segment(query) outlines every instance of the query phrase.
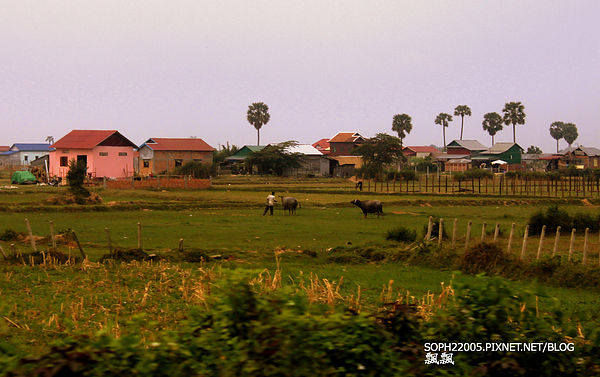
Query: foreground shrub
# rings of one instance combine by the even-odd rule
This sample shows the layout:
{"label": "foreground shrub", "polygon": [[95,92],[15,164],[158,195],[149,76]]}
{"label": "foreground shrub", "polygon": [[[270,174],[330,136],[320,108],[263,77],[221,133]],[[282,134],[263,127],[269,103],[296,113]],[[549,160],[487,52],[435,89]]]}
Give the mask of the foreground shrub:
{"label": "foreground shrub", "polygon": [[0,236],[0,241],[4,241],[6,242],[13,241],[18,239],[20,235],[21,234],[11,229],[6,229]]}
{"label": "foreground shrub", "polygon": [[415,230],[411,229],[401,226],[399,226],[388,231],[386,235],[386,240],[401,242],[413,242],[417,239],[417,234]]}
{"label": "foreground shrub", "polygon": [[483,272],[490,273],[496,269],[496,267],[509,262],[509,255],[506,253],[494,243],[480,243],[470,248],[463,254],[460,266],[461,270],[468,273],[474,274]]}

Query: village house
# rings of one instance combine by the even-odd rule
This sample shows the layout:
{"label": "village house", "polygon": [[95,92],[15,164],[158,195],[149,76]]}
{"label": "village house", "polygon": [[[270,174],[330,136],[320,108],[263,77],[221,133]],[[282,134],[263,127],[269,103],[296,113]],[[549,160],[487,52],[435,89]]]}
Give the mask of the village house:
{"label": "village house", "polygon": [[567,148],[561,152],[562,156],[561,161],[563,165],[568,167],[573,166],[577,169],[600,169],[600,149],[593,147],[589,147],[579,146],[577,147]]}
{"label": "village house", "polygon": [[89,177],[99,177],[120,178],[133,176],[134,170],[134,157],[136,145],[115,130],[73,130],[52,145],[53,150],[49,155],[49,164],[50,176],[65,178],[69,169],[69,162],[72,160],[85,162],[87,167],[87,173]]}
{"label": "village house", "polygon": [[511,142],[500,142],[495,144],[490,148],[470,158],[477,167],[491,167],[494,165],[502,165],[506,164],[509,171],[518,170],[522,167],[522,155],[524,151],[518,144]]}
{"label": "village house", "polygon": [[329,155],[330,153],[330,148],[329,139],[322,139],[312,144],[313,148],[314,147],[318,150],[324,155]]}
{"label": "village house", "polygon": [[475,140],[454,140],[447,145],[445,153],[440,153],[435,156],[436,161],[440,167],[440,171],[462,171],[470,169],[472,165],[471,157],[487,149],[484,145]]}
{"label": "village house", "polygon": [[432,146],[407,146],[402,149],[403,155],[410,158],[411,157],[423,158],[430,157],[434,157],[441,153],[436,147]]}
{"label": "village house", "polygon": [[446,148],[446,153],[454,155],[466,155],[471,156],[487,150],[488,148],[476,140],[454,140],[448,144]]}
{"label": "village house", "polygon": [[27,166],[34,160],[50,153],[51,149],[50,144],[44,143],[15,143],[6,151],[0,152],[0,163],[4,166]]}
{"label": "village house", "polygon": [[338,156],[355,156],[354,149],[367,140],[357,132],[340,132],[328,141],[330,146],[330,151],[329,156],[333,157]]}
{"label": "village house", "polygon": [[208,164],[212,164],[213,160],[213,153],[215,149],[199,138],[150,138],[140,146],[139,150],[138,173],[142,176],[147,176],[172,173],[176,168],[189,162],[194,161]]}
{"label": "village house", "polygon": [[299,145],[292,146],[286,149],[286,152],[291,153],[298,153],[302,155],[301,167],[297,169],[290,169],[283,174],[288,175],[320,176],[328,176],[330,172],[330,160],[325,157],[318,149],[311,145],[307,144],[297,144]]}

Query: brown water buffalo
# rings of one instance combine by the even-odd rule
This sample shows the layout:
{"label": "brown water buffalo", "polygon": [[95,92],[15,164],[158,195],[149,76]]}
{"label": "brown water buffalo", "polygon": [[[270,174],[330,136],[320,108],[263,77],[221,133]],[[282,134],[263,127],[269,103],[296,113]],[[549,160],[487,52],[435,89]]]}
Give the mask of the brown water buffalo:
{"label": "brown water buffalo", "polygon": [[357,199],[350,202],[360,208],[363,212],[365,219],[368,213],[373,213],[377,214],[377,218],[378,216],[383,215],[382,204],[379,200],[372,200],[362,201]]}

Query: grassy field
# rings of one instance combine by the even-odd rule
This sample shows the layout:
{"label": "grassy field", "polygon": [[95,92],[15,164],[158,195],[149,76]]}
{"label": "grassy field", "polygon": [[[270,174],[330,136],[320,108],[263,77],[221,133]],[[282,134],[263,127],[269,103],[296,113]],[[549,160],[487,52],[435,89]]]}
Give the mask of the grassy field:
{"label": "grassy field", "polygon": [[[39,250],[49,250],[49,224],[52,220],[58,232],[67,229],[74,229],[90,261],[84,265],[46,266],[0,265],[0,313],[0,337],[35,353],[41,351],[59,334],[93,334],[101,328],[118,335],[127,328],[127,322],[140,313],[146,313],[153,322],[146,327],[151,338],[151,328],[173,328],[189,306],[201,304],[201,293],[194,291],[202,282],[238,271],[254,278],[267,269],[271,275],[276,270],[275,253],[279,254],[282,284],[297,287],[301,279],[324,280],[339,285],[340,301],[355,297],[360,286],[363,307],[372,308],[378,306],[382,289],[392,281],[396,293],[407,293],[418,299],[429,292],[440,293],[442,283],[451,284],[457,279],[469,281],[474,277],[455,274],[452,270],[440,270],[390,261],[359,263],[332,262],[331,257],[339,247],[367,247],[395,250],[411,246],[385,241],[386,231],[398,226],[404,226],[422,233],[429,216],[444,217],[450,236],[452,219],[458,218],[457,249],[463,248],[467,221],[473,221],[472,244],[480,240],[482,223],[487,223],[489,231],[497,221],[503,231],[499,243],[505,248],[510,224],[515,223],[517,227],[516,237],[512,247],[513,253],[520,253],[523,228],[532,214],[549,204],[558,203],[571,213],[598,214],[598,205],[585,205],[580,199],[554,200],[543,198],[501,198],[460,195],[445,196],[357,193],[351,182],[343,180],[294,180],[243,177],[217,179],[212,189],[200,191],[98,190],[103,199],[103,204],[87,206],[47,204],[46,198],[64,193],[65,188],[29,187],[0,190],[0,233],[10,229],[26,235],[25,218],[29,219]],[[105,228],[109,228],[113,247],[137,248],[137,222],[142,224],[142,247],[146,252],[169,256],[183,238],[184,250],[203,250],[208,256],[220,256],[203,264],[157,262],[96,264],[100,257],[108,252]],[[598,290],[570,289],[516,281],[509,284],[540,290],[540,305],[544,308],[558,299],[564,311],[573,317],[578,310],[599,311]],[[286,216],[279,207],[273,216],[261,216],[266,195],[272,190],[297,197],[302,204],[296,216]],[[364,219],[360,210],[349,203],[354,198],[377,198],[384,202],[385,217]],[[18,252],[32,252],[28,239],[0,242],[4,250],[10,254],[13,243]],[[589,244],[591,263],[598,264],[598,235],[594,234]],[[71,242],[59,244],[59,250],[74,256],[79,256],[78,248]],[[527,259],[535,259],[538,237],[530,237],[527,249]],[[584,238],[580,234],[575,243],[575,259],[581,259]],[[567,253],[569,241],[565,230],[558,253]],[[551,253],[553,238],[550,234],[542,252]],[[595,317],[584,320],[584,326],[596,326]]]}

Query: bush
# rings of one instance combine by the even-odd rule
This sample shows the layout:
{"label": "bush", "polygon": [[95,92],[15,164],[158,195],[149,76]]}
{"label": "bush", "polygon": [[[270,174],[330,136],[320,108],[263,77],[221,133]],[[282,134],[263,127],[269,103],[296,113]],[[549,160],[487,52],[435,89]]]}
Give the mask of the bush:
{"label": "bush", "polygon": [[542,225],[546,225],[546,232],[555,232],[559,225],[563,230],[568,230],[575,228],[581,231],[588,227],[593,232],[598,232],[600,229],[600,218],[587,214],[579,213],[572,216],[567,212],[554,205],[545,210],[539,211],[530,217],[528,224],[529,224],[529,233],[533,235],[541,234]]}
{"label": "bush", "polygon": [[208,164],[197,161],[191,161],[174,169],[174,175],[186,175],[194,177],[192,178],[207,179],[216,175],[216,164]]}
{"label": "bush", "polygon": [[398,172],[398,177],[399,177],[403,180],[405,180],[412,181],[417,179],[417,175],[414,170],[410,169],[404,169]]}
{"label": "bush", "polygon": [[401,242],[413,242],[417,239],[417,234],[415,230],[411,229],[401,226],[399,226],[388,231],[386,235],[386,240]]}
{"label": "bush", "polygon": [[493,174],[491,171],[484,169],[470,169],[472,170],[468,170],[463,173],[465,177],[465,178],[470,179],[493,178]]}
{"label": "bush", "polygon": [[472,247],[464,253],[461,262],[460,267],[463,272],[474,274],[484,272],[489,273],[493,272],[497,267],[509,261],[509,256],[503,250],[493,243],[487,243],[483,242]]}
{"label": "bush", "polygon": [[7,242],[17,240],[20,235],[21,234],[11,229],[6,229],[0,236],[0,241],[4,241]]}
{"label": "bush", "polygon": [[69,164],[69,169],[66,178],[71,192],[75,197],[76,203],[81,204],[85,204],[85,199],[90,196],[90,192],[85,188],[83,186],[87,173],[87,166],[85,162],[81,161],[71,160]]}

